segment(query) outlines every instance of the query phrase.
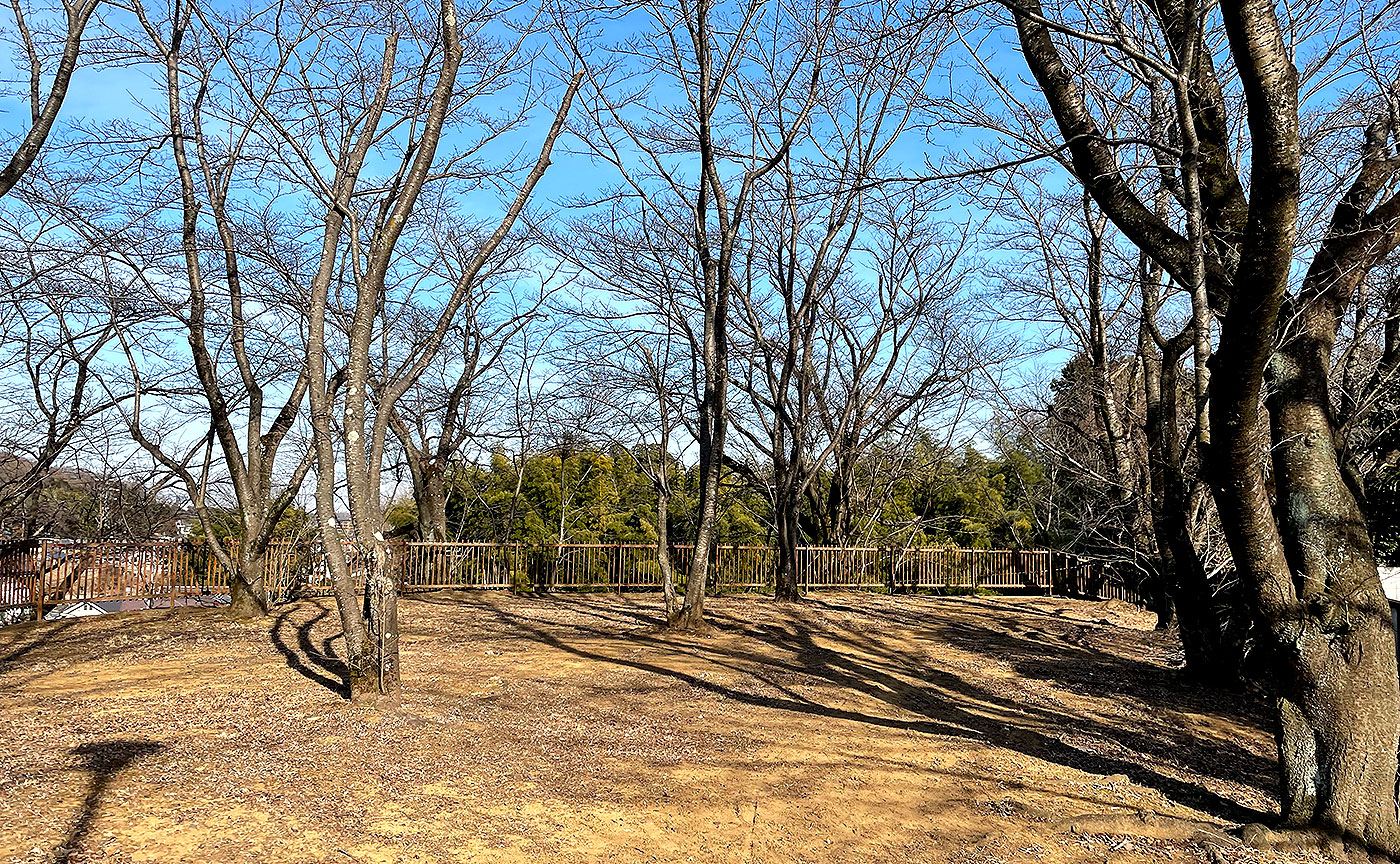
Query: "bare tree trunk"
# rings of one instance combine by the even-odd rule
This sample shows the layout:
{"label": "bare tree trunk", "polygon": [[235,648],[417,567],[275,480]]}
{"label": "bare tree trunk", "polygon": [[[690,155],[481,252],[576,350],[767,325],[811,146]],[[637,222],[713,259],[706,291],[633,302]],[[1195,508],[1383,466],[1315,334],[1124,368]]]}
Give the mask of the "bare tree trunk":
{"label": "bare tree trunk", "polygon": [[447,501],[446,478],[441,466],[433,465],[425,472],[421,492],[417,496],[419,535],[420,539],[427,542],[443,542],[447,540]]}
{"label": "bare tree trunk", "polygon": [[[676,589],[674,569],[671,562],[669,534],[669,504],[670,494],[669,483],[659,481],[655,486],[657,498],[656,510],[657,520],[657,537],[656,546],[658,567],[661,578],[665,610],[669,621],[680,612],[681,602]],[[666,471],[663,463],[662,472]]]}
{"label": "bare tree trunk", "polygon": [[266,544],[239,543],[237,554],[237,570],[230,584],[230,598],[229,615],[239,618],[253,618],[265,616],[268,610],[266,588],[264,578],[266,558]]}
{"label": "bare tree trunk", "polygon": [[1278,644],[1275,649],[1287,674],[1279,704],[1281,791],[1286,826],[1313,826],[1354,836],[1394,854],[1400,853],[1400,830],[1396,824],[1397,745],[1400,741],[1400,689],[1397,685],[1395,641],[1388,601],[1380,588],[1373,551],[1363,515],[1340,467],[1326,389],[1334,320],[1315,304],[1304,318],[1302,333],[1285,344],[1268,366],[1269,410],[1274,442],[1274,474],[1284,555],[1296,572],[1297,600],[1284,604],[1270,603],[1268,623]]}
{"label": "bare tree trunk", "polygon": [[791,479],[784,477],[775,478],[776,486],[774,522],[775,520],[778,559],[775,575],[775,600],[793,602],[801,599],[798,577],[798,548],[801,536],[798,514],[801,498],[793,492]]}
{"label": "bare tree trunk", "polygon": [[[1394,167],[1381,170],[1375,147],[1336,213],[1331,228],[1304,281],[1286,340],[1275,350],[1297,239],[1301,167],[1297,76],[1272,3],[1256,1],[1222,9],[1249,106],[1253,145],[1249,223],[1230,307],[1224,316],[1216,359],[1220,371],[1212,379],[1210,479],[1234,557],[1272,638],[1280,696],[1280,762],[1285,824],[1352,838],[1392,855],[1400,854],[1400,828],[1396,816],[1397,747],[1400,743],[1400,686],[1389,606],[1382,591],[1366,523],[1342,469],[1329,392],[1330,362],[1341,310],[1375,252],[1393,250],[1396,196],[1376,214],[1364,211]],[[1261,461],[1266,432],[1273,443],[1273,507]],[[1381,251],[1366,230],[1373,215],[1390,226]],[[1260,411],[1260,392],[1266,392],[1267,428]]]}
{"label": "bare tree trunk", "polygon": [[382,694],[397,694],[401,688],[398,614],[399,604],[399,587],[386,544],[377,544],[370,567],[366,575],[365,596],[369,613],[367,619],[374,677],[377,681],[377,691]]}
{"label": "bare tree trunk", "polygon": [[[681,608],[667,618],[669,625],[677,629],[703,631],[707,628],[704,619],[703,605],[711,566],[710,553],[714,544],[718,517],[718,501],[723,468],[722,457],[727,426],[726,422],[727,364],[720,365],[717,351],[709,355],[717,359],[706,363],[706,383],[704,401],[701,410],[700,460],[699,519]],[[711,366],[722,369],[716,376],[711,370]],[[707,336],[714,325],[707,320]],[[713,340],[706,338],[707,347]]]}
{"label": "bare tree trunk", "polygon": [[777,527],[778,555],[777,573],[773,585],[773,597],[781,601],[796,602],[803,598],[798,583],[798,540],[802,530],[797,521],[797,508],[790,506],[779,507],[776,516]]}
{"label": "bare tree trunk", "polygon": [[[1195,331],[1192,346],[1201,356],[1209,347],[1201,293],[1221,318],[1210,383],[1209,416],[1198,424],[1211,443],[1205,452],[1206,475],[1252,612],[1266,632],[1271,667],[1266,682],[1279,692],[1279,752],[1285,825],[1317,837],[1353,840],[1392,856],[1400,855],[1396,791],[1400,696],[1393,628],[1365,521],[1344,467],[1329,389],[1331,355],[1342,313],[1361,279],[1400,242],[1400,194],[1394,194],[1393,116],[1383,116],[1369,128],[1361,166],[1334,208],[1330,224],[1296,296],[1290,296],[1290,279],[1298,250],[1303,171],[1298,72],[1293,63],[1293,49],[1272,0],[1246,0],[1218,5],[1245,110],[1249,158],[1233,159],[1228,109],[1209,52],[1190,46],[1189,86],[1177,91],[1197,135],[1177,157],[1203,181],[1192,191],[1190,237],[1180,235],[1137,197],[1054,39],[1038,2],[1009,4],[1027,63],[1048,100],[1078,178],[1119,228],[1180,284],[1193,289]],[[1171,38],[1198,12],[1184,6],[1152,6]],[[1239,162],[1250,166],[1247,190],[1235,172]],[[1205,231],[1214,254],[1201,254]]]}
{"label": "bare tree trunk", "polygon": [[1159,628],[1175,624],[1181,639],[1187,674],[1199,680],[1220,684],[1234,684],[1242,671],[1242,622],[1232,622],[1221,614],[1222,602],[1216,595],[1191,529],[1192,493],[1183,460],[1185,453],[1180,428],[1181,363],[1191,332],[1190,327],[1168,341],[1156,333],[1160,271],[1143,263],[1143,316],[1139,337],[1139,352],[1143,362],[1145,403],[1144,428],[1148,451],[1151,518],[1157,543]]}
{"label": "bare tree trunk", "polygon": [[[425,458],[408,443],[404,443],[404,450],[408,464],[416,509],[418,539],[425,542],[443,542],[447,539],[446,514],[446,503],[447,497],[445,472],[435,459]],[[401,435],[401,441],[409,440]]]}

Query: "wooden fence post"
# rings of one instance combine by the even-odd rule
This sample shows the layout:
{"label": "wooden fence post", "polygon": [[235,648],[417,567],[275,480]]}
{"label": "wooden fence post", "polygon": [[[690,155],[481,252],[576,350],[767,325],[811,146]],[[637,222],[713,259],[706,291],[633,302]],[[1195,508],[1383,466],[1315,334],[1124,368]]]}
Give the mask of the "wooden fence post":
{"label": "wooden fence post", "polygon": [[49,540],[41,540],[40,545],[40,557],[35,563],[34,570],[36,609],[36,621],[42,621],[44,614],[43,608],[46,583],[43,567],[48,557]]}

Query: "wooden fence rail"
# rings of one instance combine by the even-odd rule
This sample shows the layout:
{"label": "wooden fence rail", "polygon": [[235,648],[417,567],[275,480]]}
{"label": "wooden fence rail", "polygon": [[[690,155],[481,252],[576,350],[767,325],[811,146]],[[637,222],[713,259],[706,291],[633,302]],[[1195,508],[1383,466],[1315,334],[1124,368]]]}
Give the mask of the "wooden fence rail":
{"label": "wooden fence rail", "polygon": [[[227,602],[228,578],[206,547],[190,542],[92,543],[45,540],[0,544],[0,623],[41,616],[59,604],[90,603],[106,608],[145,608]],[[1102,564],[1052,550],[803,547],[798,550],[797,579],[802,591],[856,589],[901,592],[928,590],[976,590],[1025,591],[1122,600],[1146,605],[1139,593]],[[455,589],[538,591],[655,591],[661,588],[661,570],[653,544],[581,544],[397,543],[390,546],[389,562],[405,593]],[[269,601],[275,603],[301,596],[330,594],[332,580],[318,544],[279,542],[270,546],[263,573]],[[776,549],[758,546],[715,546],[708,591],[772,591],[778,560]],[[677,582],[683,587],[691,549],[679,546],[670,551]],[[351,549],[351,567],[362,585],[362,566]]]}

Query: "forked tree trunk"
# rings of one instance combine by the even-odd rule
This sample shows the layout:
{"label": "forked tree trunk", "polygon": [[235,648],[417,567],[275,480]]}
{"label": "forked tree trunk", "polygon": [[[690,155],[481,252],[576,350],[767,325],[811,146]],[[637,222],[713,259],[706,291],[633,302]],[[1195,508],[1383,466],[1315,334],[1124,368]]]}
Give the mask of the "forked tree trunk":
{"label": "forked tree trunk", "polygon": [[258,550],[255,543],[240,543],[237,552],[237,570],[230,582],[230,599],[229,614],[236,618],[256,618],[265,616],[268,612],[267,595],[265,581],[266,549]]}
{"label": "forked tree trunk", "polygon": [[[717,532],[719,503],[728,423],[728,299],[731,288],[726,278],[721,278],[718,272],[723,269],[710,260],[705,269],[705,314],[702,356],[703,382],[698,421],[699,517],[684,599],[679,610],[667,617],[669,626],[675,629],[705,632],[704,603],[712,563],[711,554]],[[721,257],[728,258],[727,248]]]}
{"label": "forked tree trunk", "polygon": [[[1362,164],[1338,203],[1297,294],[1289,293],[1299,244],[1299,218],[1303,179],[1298,70],[1274,0],[1241,0],[1217,5],[1246,114],[1249,158],[1234,158],[1220,82],[1206,49],[1190,68],[1189,107],[1202,143],[1186,169],[1202,172],[1213,246],[1230,252],[1203,262],[1196,246],[1144,206],[1121,171],[1116,152],[1087,106],[1076,73],[1067,66],[1035,0],[1010,5],[1027,61],[1054,114],[1078,178],[1128,237],[1183,284],[1204,289],[1221,314],[1209,396],[1209,447],[1203,449],[1206,475],[1252,612],[1266,635],[1270,666],[1264,682],[1278,691],[1281,791],[1286,825],[1325,837],[1356,840],[1392,856],[1400,854],[1396,791],[1397,748],[1400,744],[1400,693],[1393,628],[1365,521],[1343,469],[1329,386],[1331,356],[1341,316],[1359,281],[1400,243],[1400,196],[1392,192],[1397,163],[1390,157],[1395,120],[1387,114],[1369,128]],[[1240,163],[1250,166],[1247,188],[1235,173]],[[1148,4],[1159,15],[1176,7]]]}
{"label": "forked tree trunk", "polygon": [[852,505],[851,497],[855,482],[856,454],[853,447],[843,447],[840,451],[834,468],[828,493],[829,516],[831,533],[825,540],[826,545],[848,546],[853,544]]}
{"label": "forked tree trunk", "polygon": [[1396,816],[1397,748],[1400,744],[1400,692],[1393,625],[1388,602],[1382,590],[1364,516],[1340,466],[1327,391],[1330,341],[1325,312],[1303,313],[1301,331],[1270,362],[1268,410],[1271,419],[1279,528],[1297,599],[1265,605],[1279,676],[1279,754],[1284,824],[1353,838],[1393,855],[1400,854],[1400,828]]}
{"label": "forked tree trunk", "polygon": [[447,538],[447,502],[446,479],[442,470],[434,461],[423,464],[421,474],[414,472],[415,498],[419,539],[426,542],[444,542]]}

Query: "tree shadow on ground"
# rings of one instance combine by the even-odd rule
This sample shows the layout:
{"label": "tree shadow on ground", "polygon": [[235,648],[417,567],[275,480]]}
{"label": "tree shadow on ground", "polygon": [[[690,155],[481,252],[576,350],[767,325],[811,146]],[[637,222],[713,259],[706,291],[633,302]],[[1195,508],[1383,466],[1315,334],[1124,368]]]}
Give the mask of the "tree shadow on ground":
{"label": "tree shadow on ground", "polygon": [[[666,625],[665,614],[650,604],[639,603],[634,597],[609,595],[609,606],[600,606],[594,598],[600,595],[576,595],[536,593],[511,595],[544,607],[565,610],[601,623],[655,628]],[[486,606],[492,605],[479,595],[468,592],[450,590],[404,595],[404,599],[445,607]],[[559,627],[574,627],[570,622],[560,622]]]}
{"label": "tree shadow on ground", "polygon": [[[1077,694],[1093,698],[1130,698],[1173,710],[1226,715],[1249,724],[1267,725],[1269,714],[1256,695],[1192,682],[1181,669],[1126,656],[1112,642],[1121,629],[1093,621],[1077,619],[1021,605],[1000,605],[994,600],[958,597],[941,601],[966,610],[977,619],[920,616],[910,610],[886,607],[879,610],[880,616],[963,650],[996,661],[1007,662],[1023,677],[1044,681]],[[835,600],[808,598],[813,607],[857,615],[871,614]],[[1043,624],[1023,618],[1028,613],[1050,619]]]}
{"label": "tree shadow on ground", "polygon": [[52,642],[72,626],[75,620],[70,618],[54,623],[36,622],[33,628],[35,632],[31,638],[19,642],[0,658],[0,674],[5,674],[17,666],[19,661],[34,651]]}
{"label": "tree shadow on ground", "polygon": [[[758,625],[713,608],[707,614],[716,632],[753,637],[762,643],[752,647],[708,639],[674,639],[668,633],[618,632],[614,621],[598,624],[542,622],[496,604],[469,603],[518,633],[574,656],[663,676],[743,704],[975,741],[1092,774],[1120,774],[1183,805],[1234,822],[1260,821],[1266,816],[1196,782],[1173,776],[1155,762],[1173,761],[1198,775],[1266,788],[1274,769],[1273,763],[1231,743],[1211,742],[1195,747],[1126,727],[1116,718],[1103,719],[1052,702],[1038,705],[1015,699],[942,668],[918,650],[903,652],[891,646],[881,627],[860,630],[821,620],[822,605],[796,605]],[[764,683],[758,692],[712,680],[665,663],[668,656],[688,656]],[[858,693],[907,714],[903,717],[839,706],[843,699],[828,705],[809,683]],[[620,640],[661,648],[668,653],[648,659],[612,656],[586,640]],[[1080,662],[1095,652],[1072,645],[1038,650],[1048,664]],[[1111,655],[1098,655],[1096,661],[1130,675],[1161,667]],[[895,609],[851,610],[880,626]],[[936,641],[940,636],[929,628],[923,637]],[[947,622],[919,621],[925,629]],[[1173,708],[1171,703],[1152,706],[1163,711]],[[814,634],[836,647],[817,644]]]}
{"label": "tree shadow on ground", "polygon": [[89,790],[73,823],[65,837],[53,850],[52,857],[53,864],[67,864],[78,851],[92,829],[98,809],[107,790],[115,776],[134,762],[165,749],[165,745],[153,741],[137,739],[117,739],[106,741],[83,743],[71,751],[81,759],[81,769],[89,773],[91,777]]}
{"label": "tree shadow on ground", "polygon": [[[941,642],[983,657],[1008,663],[1020,679],[1037,680],[1076,694],[1120,704],[1129,699],[1145,707],[1157,721],[1152,728],[1120,717],[1097,718],[1086,713],[1028,705],[1020,696],[1021,685],[999,688],[977,684],[891,649],[889,643],[860,632],[849,632],[808,620],[767,635],[806,664],[824,667],[827,677],[877,698],[886,689],[907,694],[909,700],[884,700],[907,710],[924,713],[919,687],[899,691],[895,684],[908,678],[988,704],[1010,721],[1012,731],[1027,722],[1038,724],[1041,732],[1053,729],[1073,737],[1097,738],[1113,749],[1147,756],[1152,763],[1175,763],[1195,774],[1264,789],[1271,788],[1276,764],[1232,741],[1200,737],[1170,718],[1182,709],[1211,712],[1217,705],[1201,706],[1199,693],[1169,670],[1154,664],[1108,652],[1092,646],[1061,642],[1028,641],[994,627],[968,621],[946,619],[908,632],[910,642]],[[1009,743],[1002,745],[1094,773],[1122,773],[1179,801],[1207,812],[1212,794],[1186,799],[1180,781],[1167,777],[1155,784],[1139,778],[1146,766],[1135,772],[1125,766],[1109,771],[1069,762],[1075,753],[1063,750],[1061,738],[1052,735],[1045,741],[1031,743],[1046,752],[1034,753]],[[814,644],[814,632],[841,645],[837,652]],[[1118,759],[1099,755],[1097,762],[1101,766]],[[1103,684],[1097,688],[1076,686],[1087,680]],[[879,686],[872,691],[867,685],[872,677]]]}
{"label": "tree shadow on ground", "polygon": [[[322,639],[318,649],[311,636],[315,626],[331,614],[331,609],[321,600],[307,601],[318,613],[299,624],[295,624],[294,614],[303,604],[290,605],[282,608],[275,617],[271,635],[273,645],[284,657],[289,667],[311,681],[322,686],[345,699],[349,699],[348,668],[335,654],[332,643],[341,635],[337,634]],[[289,643],[283,632],[295,626],[296,648]]]}

